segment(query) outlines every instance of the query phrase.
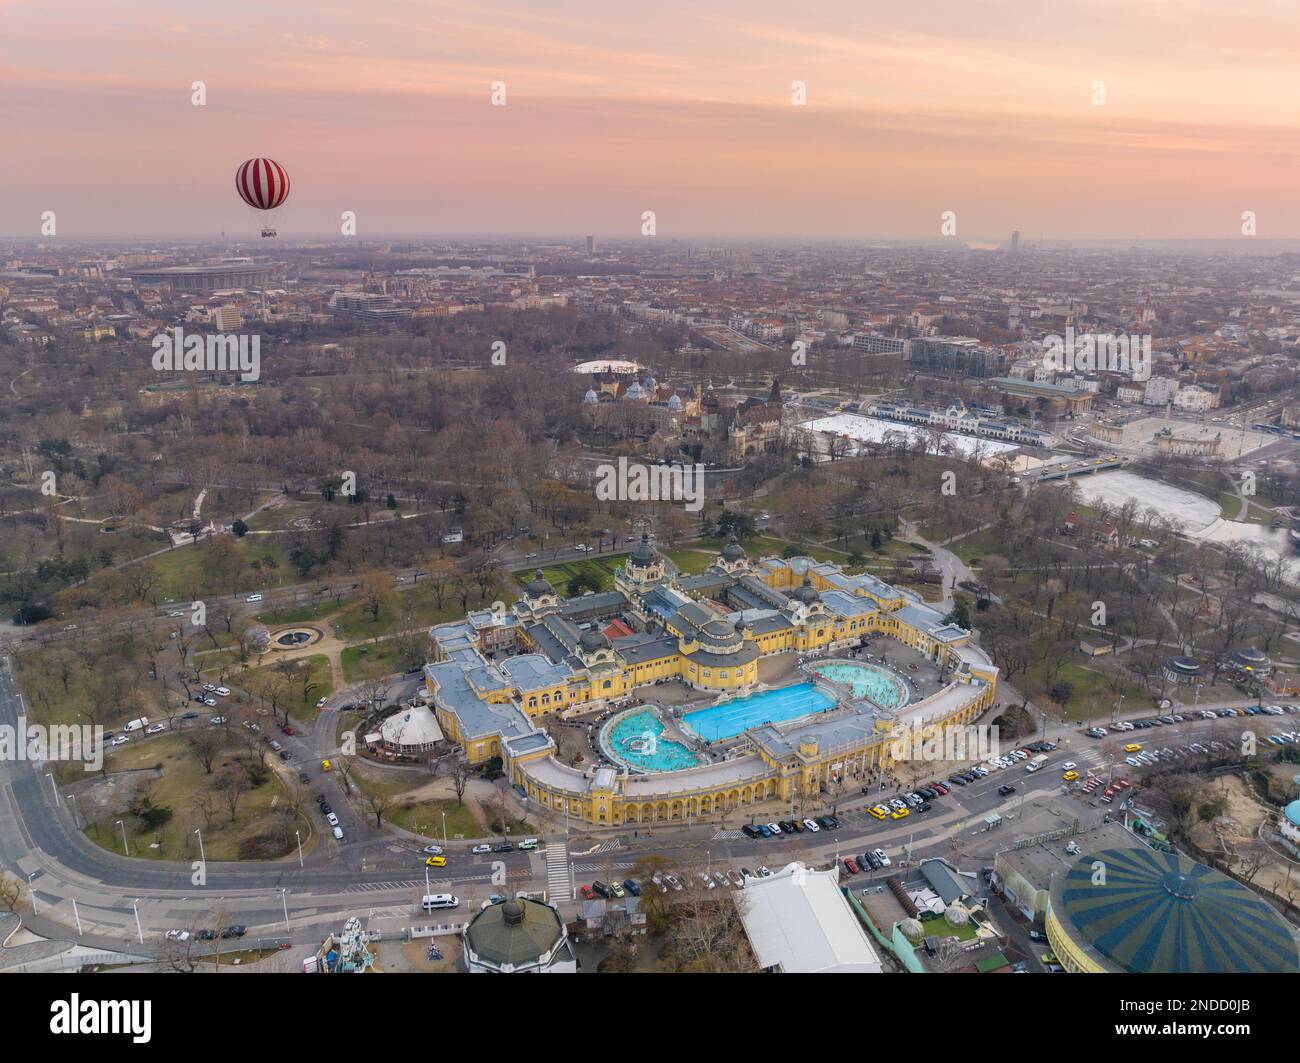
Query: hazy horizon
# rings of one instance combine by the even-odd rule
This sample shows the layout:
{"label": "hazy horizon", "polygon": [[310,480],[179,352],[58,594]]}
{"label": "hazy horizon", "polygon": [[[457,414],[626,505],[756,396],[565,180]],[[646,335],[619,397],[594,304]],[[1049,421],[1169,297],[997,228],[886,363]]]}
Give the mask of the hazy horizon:
{"label": "hazy horizon", "polygon": [[[261,219],[234,195],[234,169],[248,156],[267,155],[288,167],[294,187],[276,223],[283,237],[337,232],[342,211],[356,211],[358,235],[590,233],[604,239],[639,237],[642,211],[655,211],[658,238],[938,240],[943,211],[957,213],[956,242],[1045,242],[1240,239],[1242,211],[1255,212],[1259,238],[1300,239],[1300,208],[1292,191],[1300,145],[1294,75],[1300,30],[1292,12],[1268,3],[1248,9],[1215,0],[1061,3],[1049,9],[1021,0],[985,12],[946,0],[913,10],[835,0],[798,13],[774,2],[717,4],[705,10],[672,0],[647,11],[614,10],[587,0],[492,5],[404,0],[355,15],[347,2],[262,6],[239,0],[197,12],[150,0],[123,9],[77,0],[0,0],[0,134],[14,148],[0,203],[0,233],[39,238],[41,212],[56,211],[59,239],[255,234]],[[192,83],[206,83],[207,105],[191,105]],[[493,82],[505,82],[506,106],[491,105]],[[806,106],[790,102],[795,81],[806,85]]]}

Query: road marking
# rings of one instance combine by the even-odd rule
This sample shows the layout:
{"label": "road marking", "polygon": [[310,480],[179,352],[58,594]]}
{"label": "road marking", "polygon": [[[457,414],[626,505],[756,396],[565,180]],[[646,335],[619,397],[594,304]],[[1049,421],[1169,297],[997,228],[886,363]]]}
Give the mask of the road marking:
{"label": "road marking", "polygon": [[571,877],[568,862],[567,845],[561,841],[549,843],[546,850],[546,870],[548,899],[557,902],[561,899],[572,899],[570,881]]}

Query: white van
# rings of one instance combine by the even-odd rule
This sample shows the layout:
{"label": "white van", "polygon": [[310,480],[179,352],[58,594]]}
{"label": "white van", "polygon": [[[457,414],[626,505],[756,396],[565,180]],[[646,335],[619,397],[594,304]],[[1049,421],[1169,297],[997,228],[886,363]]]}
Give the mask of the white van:
{"label": "white van", "polygon": [[148,718],[141,717],[130,721],[122,728],[123,732],[133,732],[142,729],[148,725]]}
{"label": "white van", "polygon": [[333,837],[337,840],[343,840],[344,836],[341,827],[334,825],[332,828]]}
{"label": "white van", "polygon": [[431,895],[424,895],[422,899],[422,909],[427,912],[442,909],[456,908],[459,904],[458,898],[450,894],[435,894]]}

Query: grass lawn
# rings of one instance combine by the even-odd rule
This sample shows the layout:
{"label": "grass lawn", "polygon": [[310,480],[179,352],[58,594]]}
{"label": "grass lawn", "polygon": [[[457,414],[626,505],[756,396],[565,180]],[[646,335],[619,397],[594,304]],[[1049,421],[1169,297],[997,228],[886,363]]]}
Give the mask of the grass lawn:
{"label": "grass lawn", "polygon": [[[373,619],[363,603],[353,603],[333,617],[331,623],[338,637],[346,641],[381,638],[412,628],[425,627],[460,618],[464,615],[459,600],[448,594],[444,596],[444,606],[439,610],[434,595],[413,590],[406,592],[396,592],[391,600],[380,609],[377,620]],[[471,598],[470,609],[478,608],[482,604]]]}
{"label": "grass lawn", "polygon": [[345,680],[350,684],[405,671],[424,661],[422,653],[417,659],[402,656],[396,639],[388,639],[375,643],[348,647],[342,651],[340,658]]}
{"label": "grass lawn", "polygon": [[1239,520],[1239,513],[1242,505],[1235,492],[1229,491],[1224,491],[1219,493],[1215,500],[1219,505],[1223,518],[1230,520]]}
{"label": "grass lawn", "polygon": [[702,573],[712,565],[717,559],[717,551],[689,549],[681,549],[673,551],[668,551],[667,556],[682,573],[689,575]]}
{"label": "grass lawn", "polygon": [[[594,576],[600,583],[598,590],[605,591],[613,587],[614,571],[627,555],[619,554],[584,559],[543,567],[543,576],[555,589],[560,595],[565,595],[567,585],[571,579],[581,573],[588,573]],[[517,570],[513,574],[516,581],[521,587],[527,584],[534,576],[536,566]]]}
{"label": "grass lawn", "polygon": [[[211,548],[211,541],[177,548],[149,559],[149,563],[159,571],[161,579],[154,592],[160,600],[177,600],[198,599],[210,594],[226,594],[268,589],[298,582],[300,578],[292,565],[284,548],[274,537],[258,536],[234,540],[236,549],[247,567],[233,580],[210,576],[204,569],[204,560]],[[259,572],[251,567],[255,561],[262,567]]]}
{"label": "grass lawn", "polygon": [[946,547],[968,565],[978,564],[979,559],[989,554],[997,554],[1004,556],[1008,546],[997,537],[997,533],[992,529],[985,529],[950,544]]}
{"label": "grass lawn", "polygon": [[[126,794],[116,797],[109,811],[85,824],[86,836],[105,849],[122,853],[122,831],[115,821],[124,819],[132,857],[160,860],[194,860],[199,856],[195,828],[202,828],[204,853],[209,860],[239,860],[241,844],[269,828],[275,816],[272,809],[286,800],[285,786],[271,770],[263,783],[241,796],[233,823],[220,796],[213,794],[213,783],[225,768],[245,763],[249,755],[234,746],[214,762],[212,775],[206,774],[200,761],[187,750],[183,736],[166,735],[118,748],[107,756],[107,768],[110,773],[161,766],[162,776],[140,773],[141,780],[152,780],[154,803],[172,809],[171,819],[149,832],[138,818],[125,814]],[[203,816],[193,807],[196,794],[211,794],[218,811],[206,828]],[[79,799],[78,808],[90,815],[91,804],[88,795]],[[290,834],[285,853],[296,844]]]}
{"label": "grass lawn", "polygon": [[467,805],[460,805],[452,798],[435,800],[397,802],[385,813],[385,820],[410,831],[439,840],[443,838],[443,822],[442,813],[446,813],[446,840],[454,840],[459,837],[471,838],[486,836],[486,827],[478,823]]}
{"label": "grass lawn", "polygon": [[[848,552],[811,544],[797,543],[771,535],[758,535],[739,542],[751,560],[756,560],[768,556],[781,556],[787,547],[793,545],[802,556],[807,556],[819,561],[844,562]],[[702,538],[696,541],[697,547],[716,555],[725,544],[725,540],[717,538],[707,539]]]}
{"label": "grass lawn", "polygon": [[209,679],[224,672],[228,677],[239,665],[239,654],[237,650],[219,650],[205,653],[201,651],[195,657],[199,667],[200,674]]}
{"label": "grass lawn", "polygon": [[[1067,719],[1081,722],[1108,717],[1118,696],[1110,692],[1105,675],[1081,664],[1068,662],[1061,668],[1057,682],[1070,682],[1074,691],[1063,709],[1051,700],[1045,688],[1045,664],[1040,661],[1031,666],[1027,671],[1019,673],[1014,681],[1017,688],[1027,693],[1033,700],[1054,712],[1059,712]],[[1130,682],[1124,690],[1127,706],[1131,708],[1143,704],[1151,704],[1145,688],[1136,682]]]}
{"label": "grass lawn", "polygon": [[[316,703],[321,698],[329,696],[333,692],[332,673],[328,657],[322,654],[317,654],[302,658],[297,658],[287,662],[292,665],[295,678],[291,694],[282,704],[294,719],[306,722],[312,721],[317,713]],[[257,677],[279,667],[278,663],[247,669],[232,676],[231,683],[247,687],[251,692],[256,689]],[[300,677],[304,669],[308,672],[309,686],[304,694],[302,681]]]}
{"label": "grass lawn", "polygon": [[255,619],[260,623],[269,626],[320,621],[344,608],[331,597],[325,597],[323,601],[280,608],[257,614]]}

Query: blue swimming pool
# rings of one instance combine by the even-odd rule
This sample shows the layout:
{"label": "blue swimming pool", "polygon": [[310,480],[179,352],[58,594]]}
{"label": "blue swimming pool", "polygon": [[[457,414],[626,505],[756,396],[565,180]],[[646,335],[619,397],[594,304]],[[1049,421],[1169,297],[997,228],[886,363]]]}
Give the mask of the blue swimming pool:
{"label": "blue swimming pool", "polygon": [[682,719],[684,725],[705,740],[713,741],[737,735],[749,728],[768,723],[776,723],[827,710],[835,706],[835,700],[809,682],[767,691],[686,714]]}
{"label": "blue swimming pool", "polygon": [[854,698],[865,698],[881,708],[894,709],[906,703],[909,697],[907,687],[903,681],[886,670],[861,661],[830,660],[805,666],[805,671],[851,688]]}
{"label": "blue swimming pool", "polygon": [[603,743],[608,754],[632,767],[652,772],[675,771],[696,767],[700,762],[699,757],[681,743],[663,737],[664,726],[652,709],[644,709],[629,714],[611,724],[603,736]]}

